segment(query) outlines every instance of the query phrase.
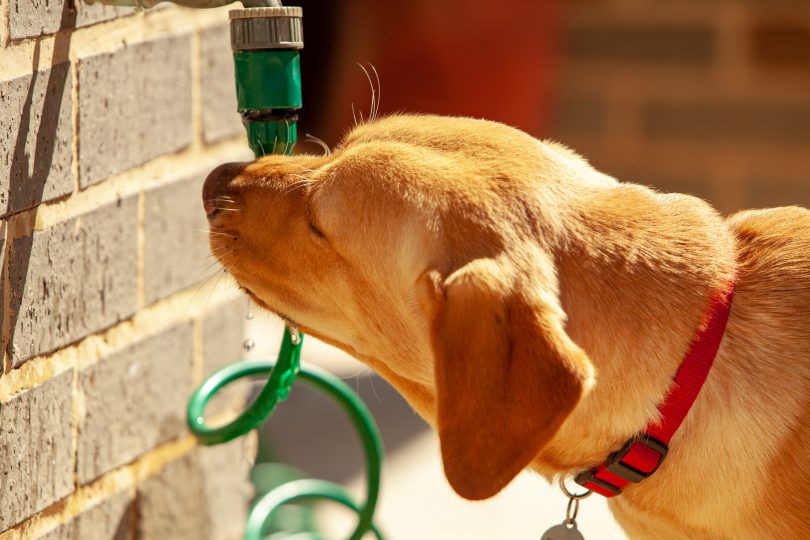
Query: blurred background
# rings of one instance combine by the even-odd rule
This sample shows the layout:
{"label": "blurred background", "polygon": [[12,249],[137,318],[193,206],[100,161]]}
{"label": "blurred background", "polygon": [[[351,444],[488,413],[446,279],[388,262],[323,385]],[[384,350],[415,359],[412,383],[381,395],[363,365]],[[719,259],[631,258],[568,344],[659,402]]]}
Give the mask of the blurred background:
{"label": "blurred background", "polygon": [[[307,44],[302,53],[304,108],[301,114],[302,129],[334,145],[353,124],[353,114],[368,116],[371,97],[370,86],[358,64],[375,66],[381,85],[380,113],[419,112],[480,117],[505,122],[539,137],[559,140],[587,158],[597,168],[622,180],[704,197],[724,214],[747,208],[796,204],[810,207],[810,2],[735,0],[665,2],[646,0],[582,0],[569,2],[426,0],[355,0],[327,3],[303,0]],[[309,340],[304,357],[346,377],[372,409],[384,435],[388,455],[379,520],[391,538],[532,538],[563,518],[566,499],[540,479],[525,475],[492,502],[468,503],[455,496],[442,478],[437,439],[387,384],[343,354]],[[263,449],[311,474],[344,482],[359,488],[362,484],[361,452],[348,423],[323,399],[301,390],[265,429]],[[579,527],[591,538],[623,538],[601,499],[583,502]]]}
{"label": "blurred background", "polygon": [[752,207],[810,203],[810,3],[800,0],[729,0],[664,2],[649,0],[502,1],[496,4],[479,0],[388,0],[350,0],[328,3],[303,0],[307,37],[302,57],[305,106],[302,115],[304,129],[334,144],[352,123],[351,104],[366,115],[370,99],[368,83],[356,63],[370,62],[379,70],[382,86],[381,114],[399,111],[477,116],[501,121],[539,136],[560,140],[590,160],[594,166],[620,179],[702,196],[726,213]]}

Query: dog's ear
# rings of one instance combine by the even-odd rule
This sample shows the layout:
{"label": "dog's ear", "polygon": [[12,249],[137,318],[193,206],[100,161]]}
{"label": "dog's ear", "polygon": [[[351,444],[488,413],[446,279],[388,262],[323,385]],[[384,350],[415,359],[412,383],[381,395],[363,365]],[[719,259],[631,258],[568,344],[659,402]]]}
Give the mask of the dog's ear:
{"label": "dog's ear", "polygon": [[495,495],[531,462],[554,435],[591,384],[592,366],[585,353],[570,340],[563,330],[563,312],[553,299],[544,298],[543,290],[533,290],[536,284],[504,270],[494,259],[477,259],[450,275],[444,283],[444,298],[433,327],[438,430],[445,473],[453,489],[464,498],[479,500]]}

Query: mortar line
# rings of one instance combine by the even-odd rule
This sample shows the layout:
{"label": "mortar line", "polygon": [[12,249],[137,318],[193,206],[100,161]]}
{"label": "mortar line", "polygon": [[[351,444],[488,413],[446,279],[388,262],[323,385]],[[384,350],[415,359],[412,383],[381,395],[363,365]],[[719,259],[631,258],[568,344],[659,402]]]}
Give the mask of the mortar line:
{"label": "mortar line", "polygon": [[136,229],[136,305],[137,311],[142,310],[145,305],[145,200],[146,196],[143,190],[138,193],[137,206]]}
{"label": "mortar line", "polygon": [[80,140],[80,121],[79,100],[80,84],[79,79],[80,73],[79,66],[79,59],[74,49],[70,51],[69,63],[72,79],[72,86],[71,90],[72,94],[72,122],[73,136],[72,153],[71,174],[73,175],[74,187],[73,193],[81,191],[81,184],[79,164]]}
{"label": "mortar line", "polygon": [[138,524],[140,520],[139,500],[139,496],[137,483],[134,483],[130,488],[131,501],[130,502],[131,506],[130,517],[130,540],[138,540],[139,536]]}
{"label": "mortar line", "polygon": [[[26,361],[18,368],[9,370],[0,380],[0,403],[7,401],[21,392],[45,383],[54,376],[72,368],[80,371],[95,364],[108,355],[124,349],[173,326],[202,317],[206,308],[208,292],[197,294],[199,287],[193,286],[142,309],[129,319],[81,339],[58,350],[47,352]],[[206,285],[211,291],[211,301],[214,306],[220,306],[239,295],[235,288],[217,287]]]}
{"label": "mortar line", "polygon": [[10,41],[10,0],[5,1],[0,9],[0,29],[3,33],[0,42],[0,47],[5,49],[8,45]]}
{"label": "mortar line", "polygon": [[9,221],[13,218],[30,218],[37,214],[37,229],[42,229],[54,223],[61,222],[104,205],[114,203],[123,198],[134,195],[144,189],[168,183],[186,177],[195,172],[207,171],[226,160],[233,160],[235,155],[243,154],[247,155],[248,150],[240,139],[233,138],[204,149],[190,150],[160,156],[140,166],[133,168],[76,192],[49,201],[19,209],[4,215],[0,218]]}
{"label": "mortar line", "polygon": [[190,60],[191,80],[192,82],[191,87],[192,129],[192,142],[190,146],[201,149],[204,145],[203,139],[202,104],[202,93],[201,89],[202,85],[201,72],[201,29],[195,28],[191,35],[191,56]]}
{"label": "mortar line", "polygon": [[0,333],[2,344],[2,373],[0,373],[0,378],[11,370],[10,350],[11,324],[11,304],[10,261],[12,249],[12,237],[8,221],[4,220],[2,224],[2,235],[4,239],[2,267],[0,271],[3,292],[2,297],[3,312],[2,321],[0,321]]}
{"label": "mortar line", "polygon": [[90,483],[79,487],[66,497],[0,534],[0,540],[15,540],[19,538],[38,538],[73,520],[82,513],[96,505],[127,489],[137,489],[137,485],[144,480],[161,472],[165,466],[186,456],[197,446],[194,438],[189,435],[182,435],[178,437],[149,450],[130,463],[108,471],[101,477]]}
{"label": "mortar line", "polygon": [[[92,52],[109,52],[121,46],[119,36],[124,38],[128,43],[131,38],[133,43],[147,40],[168,34],[180,34],[193,31],[195,27],[212,26],[227,20],[227,13],[233,6],[226,6],[201,10],[181,10],[176,7],[167,7],[155,10],[148,10],[142,14],[135,13],[76,28],[64,28],[52,33],[11,39],[8,17],[9,2],[4,2],[6,17],[6,31],[3,44],[5,48],[13,50],[19,47],[26,47],[37,40],[52,39],[57,36],[62,37],[68,34],[73,34],[72,39],[87,42],[77,44],[82,48],[89,43]],[[119,35],[110,35],[118,31]]]}
{"label": "mortar line", "polygon": [[78,455],[79,435],[79,425],[84,415],[83,394],[80,389],[79,381],[80,375],[80,370],[74,365],[73,369],[71,403],[71,457],[73,460],[72,474],[73,484],[73,493],[80,487]]}

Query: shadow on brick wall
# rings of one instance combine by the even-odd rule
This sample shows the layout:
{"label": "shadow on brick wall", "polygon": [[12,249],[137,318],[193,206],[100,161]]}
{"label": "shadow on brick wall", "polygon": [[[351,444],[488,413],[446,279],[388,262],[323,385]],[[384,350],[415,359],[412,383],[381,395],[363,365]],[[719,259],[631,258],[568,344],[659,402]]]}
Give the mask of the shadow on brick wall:
{"label": "shadow on brick wall", "polygon": [[[7,213],[39,205],[43,200],[48,179],[60,141],[57,132],[60,114],[63,108],[63,101],[70,96],[70,71],[69,58],[71,33],[55,34],[50,70],[40,72],[41,39],[37,39],[34,44],[30,81],[24,101],[18,130],[14,143],[9,173],[9,192],[7,204]],[[10,344],[14,343],[14,335],[20,313],[21,302],[28,278],[33,240],[33,234],[16,240],[9,248],[9,260],[2,270],[8,273],[11,290],[10,312],[8,316],[10,330],[8,340],[3,346],[11,358]],[[36,137],[32,153],[26,152],[32,124],[36,88],[45,87],[39,120],[36,126]],[[60,29],[74,28],[78,14],[70,2],[65,2],[61,16]],[[73,179],[69,168],[63,173],[68,175],[72,190]],[[47,77],[47,83],[43,85],[38,84],[39,77]]]}

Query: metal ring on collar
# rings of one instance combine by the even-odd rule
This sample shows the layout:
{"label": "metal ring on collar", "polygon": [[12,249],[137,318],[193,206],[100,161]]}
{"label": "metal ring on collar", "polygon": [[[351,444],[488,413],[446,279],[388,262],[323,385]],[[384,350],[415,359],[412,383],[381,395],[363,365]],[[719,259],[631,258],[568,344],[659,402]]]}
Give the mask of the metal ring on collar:
{"label": "metal ring on collar", "polygon": [[568,497],[572,499],[583,499],[589,497],[593,493],[591,490],[587,490],[583,493],[576,494],[569,491],[565,484],[566,476],[559,476],[559,486],[562,492]]}

